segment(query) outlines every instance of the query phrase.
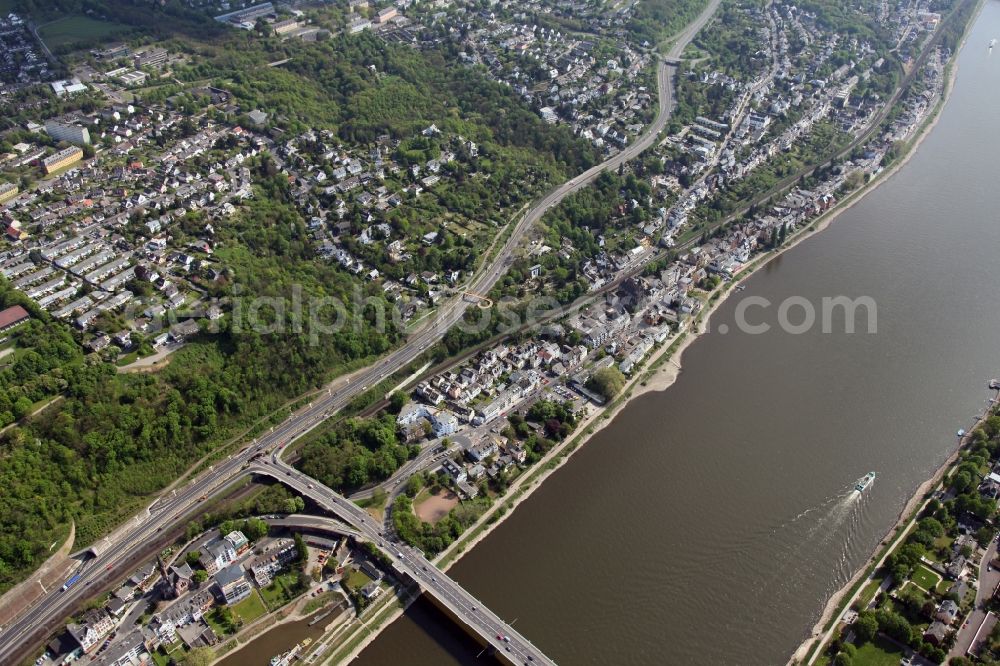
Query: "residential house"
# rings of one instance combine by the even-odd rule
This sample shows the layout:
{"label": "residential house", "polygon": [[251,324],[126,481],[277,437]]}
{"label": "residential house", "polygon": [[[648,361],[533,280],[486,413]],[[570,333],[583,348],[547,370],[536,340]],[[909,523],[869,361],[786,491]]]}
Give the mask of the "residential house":
{"label": "residential house", "polygon": [[467,472],[464,467],[460,466],[450,459],[446,459],[442,464],[442,469],[455,479],[456,482],[461,483],[467,481],[468,477]]}
{"label": "residential house", "polygon": [[457,417],[451,413],[443,410],[439,410],[429,414],[434,433],[436,437],[440,437],[452,434],[458,430],[459,422]]}
{"label": "residential house", "polygon": [[372,581],[361,588],[361,593],[366,599],[370,600],[374,599],[380,595],[382,591],[382,589],[377,581]]}
{"label": "residential house", "polygon": [[237,556],[236,548],[230,541],[220,538],[216,538],[203,547],[199,562],[209,575],[214,575],[234,561]]}
{"label": "residential house", "polygon": [[397,426],[404,427],[418,423],[422,419],[427,418],[428,413],[426,407],[418,403],[411,402],[404,405],[397,417]]}
{"label": "residential house", "polygon": [[118,640],[93,662],[97,666],[131,666],[138,664],[149,663],[147,651],[145,638],[141,629],[135,629],[125,637]]}
{"label": "residential house", "polygon": [[77,643],[84,653],[88,653],[95,649],[100,643],[114,628],[114,622],[111,616],[103,609],[91,609],[85,612],[78,623],[70,623],[67,627],[67,631],[73,640]]}
{"label": "residential house", "polygon": [[953,580],[958,580],[963,575],[966,563],[966,558],[960,554],[952,560],[946,567],[946,575]]}
{"label": "residential house", "polygon": [[16,305],[0,311],[0,333],[3,333],[29,320],[29,313],[20,305]]}
{"label": "residential house", "polygon": [[218,590],[225,604],[234,604],[244,599],[250,595],[252,591],[251,585],[247,580],[241,566],[237,564],[229,566],[215,574],[215,582]]}
{"label": "residential house", "polygon": [[178,598],[187,592],[191,587],[193,576],[193,572],[191,568],[186,562],[178,566],[171,566],[168,570],[163,585],[164,595],[168,598]]}
{"label": "residential house", "polygon": [[242,532],[237,530],[231,532],[225,536],[225,540],[229,542],[236,551],[237,556],[241,555],[247,551],[250,545],[248,539]]}
{"label": "residential house", "polygon": [[949,627],[942,622],[936,620],[926,629],[923,635],[923,639],[927,642],[933,645],[938,646],[944,643],[949,633]]}
{"label": "residential house", "polygon": [[496,455],[498,451],[498,447],[496,442],[489,438],[470,447],[465,452],[467,457],[474,462],[479,463],[492,456]]}
{"label": "residential house", "polygon": [[937,609],[934,616],[935,619],[949,626],[953,624],[959,615],[960,610],[958,604],[950,599],[945,599]]}

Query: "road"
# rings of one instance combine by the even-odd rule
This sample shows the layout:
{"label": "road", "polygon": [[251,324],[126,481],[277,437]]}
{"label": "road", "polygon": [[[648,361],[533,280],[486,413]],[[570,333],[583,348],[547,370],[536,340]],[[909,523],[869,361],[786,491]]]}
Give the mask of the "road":
{"label": "road", "polygon": [[[677,67],[668,64],[663,58],[657,61],[658,95],[658,111],[654,120],[637,139],[615,155],[555,188],[533,205],[519,222],[495,259],[466,286],[465,291],[477,294],[487,294],[507,269],[517,248],[530,228],[568,195],[585,188],[606,170],[613,170],[638,156],[653,145],[669,120],[674,107],[674,87],[673,76]],[[677,38],[666,58],[677,60],[697,33],[712,17],[722,0],[712,0],[703,11]],[[435,342],[464,314],[467,304],[459,297],[451,301],[425,329],[433,332]],[[441,324],[446,324],[442,331]]]}
{"label": "road", "polygon": [[305,514],[292,514],[288,515],[262,518],[268,525],[282,528],[288,530],[295,529],[314,530],[359,538],[364,538],[364,534],[360,531],[350,527],[346,523],[330,518]]}
{"label": "road", "polygon": [[713,16],[721,3],[721,0],[712,0],[695,20],[686,26],[683,31],[672,38],[672,46],[666,57],[675,60],[681,58],[684,51],[697,34]]}
{"label": "road", "polygon": [[[314,400],[239,452],[215,464],[188,484],[155,501],[144,514],[140,514],[93,546],[94,555],[76,570],[81,578],[67,590],[52,590],[0,631],[0,663],[14,663],[40,642],[100,587],[118,579],[117,568],[146,553],[161,531],[181,521],[197,509],[200,502],[246,475],[252,458],[269,453],[280,453],[287,445],[316,427],[345,407],[351,400],[385,378],[411,363],[459,321],[470,304],[459,294],[443,305],[432,319],[412,334],[405,345],[351,378],[339,378]],[[506,271],[518,246],[534,224],[568,195],[586,187],[606,169],[614,169],[652,146],[668,121],[673,107],[673,67],[660,60],[657,65],[659,110],[653,123],[632,144],[602,163],[560,185],[531,206],[498,253],[465,288],[476,294],[488,293]],[[677,39],[668,57],[677,58],[719,7],[721,0],[713,0]],[[396,557],[395,564],[423,585],[440,574],[411,568],[411,562],[433,569],[426,559],[409,551],[400,551],[410,559]],[[449,579],[441,584],[438,597],[446,604],[468,603],[469,597]],[[358,529],[376,529],[374,519],[358,508],[352,515],[361,522],[351,524]],[[482,627],[501,628],[502,623],[483,608]],[[518,644],[518,655],[528,656],[529,643]],[[505,641],[500,646],[502,655],[510,645]]]}
{"label": "road", "polygon": [[[972,646],[979,630],[988,616],[987,602],[992,598],[993,593],[1000,581],[1000,571],[991,565],[997,554],[997,540],[993,539],[982,558],[978,574],[978,587],[974,606],[964,624],[958,631],[954,645],[949,653],[949,657],[964,656]],[[984,636],[989,637],[988,629]],[[978,639],[984,640],[981,634]],[[996,618],[991,613],[990,618]]]}
{"label": "road", "polygon": [[502,657],[517,664],[555,664],[552,660],[545,656],[525,638],[434,565],[418,550],[407,545],[391,542],[385,537],[382,524],[352,502],[300,472],[280,458],[280,449],[259,460],[247,470],[256,474],[272,476],[347,523],[353,525],[370,541],[377,544],[388,558],[396,572],[415,581],[424,591],[442,603],[462,622],[472,629]]}
{"label": "road", "polygon": [[[444,451],[439,450],[442,445],[441,440],[433,440],[423,447],[418,455],[405,463],[385,481],[358,491],[350,495],[351,501],[360,501],[372,498],[378,490],[384,491],[391,498],[405,489],[405,482],[415,473],[440,464],[447,458],[463,447],[452,444]],[[460,439],[464,440],[465,436],[460,434],[449,437],[453,442]]]}

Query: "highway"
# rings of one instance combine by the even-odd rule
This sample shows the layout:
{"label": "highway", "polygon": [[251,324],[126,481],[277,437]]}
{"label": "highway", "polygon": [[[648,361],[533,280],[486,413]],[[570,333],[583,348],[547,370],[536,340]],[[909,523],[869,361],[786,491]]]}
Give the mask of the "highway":
{"label": "highway", "polygon": [[[356,397],[388,376],[410,364],[460,320],[470,305],[460,293],[441,306],[435,316],[411,335],[406,344],[363,371],[331,382],[323,393],[236,454],[215,464],[189,483],[154,501],[149,510],[124,524],[91,548],[95,555],[79,567],[80,580],[66,590],[53,589],[0,631],[0,663],[15,663],[46,638],[57,626],[102,586],[120,578],[115,570],[147,552],[158,533],[191,515],[203,499],[214,494],[249,473],[251,459],[269,452],[276,461],[290,443],[324,422]],[[673,67],[660,59],[657,64],[659,109],[655,119],[642,135],[620,152],[552,190],[526,212],[500,250],[465,287],[465,291],[481,294],[488,293],[507,269],[526,234],[545,213],[571,193],[583,189],[606,169],[615,169],[653,145],[669,119],[673,106]],[[421,554],[404,548],[388,552],[399,570],[407,573],[449,607],[462,617],[481,617],[474,626],[510,637],[510,642],[492,636],[492,643],[502,654],[536,663],[552,663],[520,636],[504,628],[503,623],[485,608],[471,608],[469,604],[479,605],[456,584],[439,573]],[[339,509],[336,513],[362,532],[374,534],[382,528],[365,512],[328,489],[309,488],[306,481],[304,495],[317,496]],[[676,40],[668,57],[678,58],[696,33],[712,16],[722,0],[712,0],[702,13]],[[282,481],[299,489],[301,475],[287,476]]]}
{"label": "highway", "polygon": [[526,639],[440,570],[418,550],[409,546],[389,541],[385,536],[382,524],[354,503],[307,476],[281,460],[279,452],[275,451],[270,457],[258,460],[248,471],[261,475],[268,475],[280,481],[347,523],[353,525],[370,541],[377,544],[390,561],[396,572],[417,582],[426,594],[432,595],[465,624],[479,634],[482,640],[494,648],[501,657],[518,664],[555,664]]}

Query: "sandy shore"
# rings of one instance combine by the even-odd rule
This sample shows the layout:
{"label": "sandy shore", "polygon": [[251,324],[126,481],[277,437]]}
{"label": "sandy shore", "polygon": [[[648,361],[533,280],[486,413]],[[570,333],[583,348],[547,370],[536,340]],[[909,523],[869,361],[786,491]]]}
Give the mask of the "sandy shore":
{"label": "sandy shore", "polygon": [[[666,390],[675,383],[682,370],[681,362],[684,351],[706,331],[711,316],[736,288],[769,262],[825,229],[840,215],[877,188],[908,163],[926,137],[937,123],[942,108],[952,88],[958,67],[954,62],[944,92],[932,116],[912,141],[906,155],[826,213],[795,233],[783,247],[759,257],[742,272],[737,280],[722,285],[720,296],[713,301],[710,296],[705,307],[688,330],[665,340],[643,364],[643,369],[660,365],[653,371],[640,369],[627,383],[621,398],[607,407],[591,408],[577,428],[577,435],[551,450],[535,467],[512,484],[506,496],[483,515],[467,532],[476,535],[470,539],[459,539],[435,559],[445,572],[466,553],[480,543],[549,477],[563,466],[569,458],[605,426],[614,420],[630,401],[649,392]],[[822,626],[832,617],[840,599],[867,567],[867,562],[843,589],[830,599],[805,647],[821,633]],[[400,608],[370,634],[345,658],[344,663],[349,662],[375,639],[381,631],[406,611]],[[892,534],[904,517],[910,514],[934,482],[932,478],[920,487],[900,514],[900,519],[887,534]],[[934,478],[938,478],[950,463],[945,463]]]}

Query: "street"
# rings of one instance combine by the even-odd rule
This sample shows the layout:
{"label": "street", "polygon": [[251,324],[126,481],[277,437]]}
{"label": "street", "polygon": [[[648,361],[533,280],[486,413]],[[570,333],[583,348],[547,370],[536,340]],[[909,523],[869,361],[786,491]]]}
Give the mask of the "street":
{"label": "street", "polygon": [[985,605],[991,598],[995,589],[1000,582],[1000,570],[990,564],[997,556],[997,540],[993,539],[982,558],[978,575],[978,586],[974,608],[956,635],[955,645],[949,653],[949,658],[966,654],[977,638],[981,641],[988,637],[993,625],[997,620],[995,615],[989,614],[989,621],[987,626],[982,626],[988,615]]}

